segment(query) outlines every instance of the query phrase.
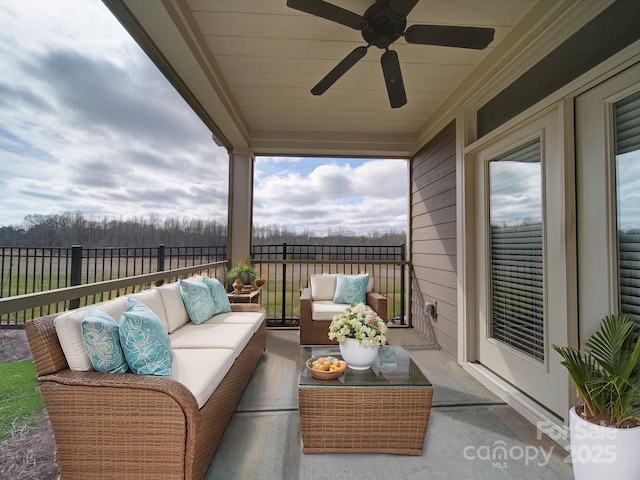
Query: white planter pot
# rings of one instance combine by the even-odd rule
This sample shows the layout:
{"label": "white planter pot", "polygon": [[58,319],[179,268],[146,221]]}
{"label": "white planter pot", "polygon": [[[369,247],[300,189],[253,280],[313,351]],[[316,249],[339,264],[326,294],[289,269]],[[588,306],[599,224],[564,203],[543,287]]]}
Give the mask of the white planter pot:
{"label": "white planter pot", "polygon": [[640,427],[621,429],[596,425],[581,418],[575,411],[575,407],[570,409],[570,450],[575,480],[601,480],[605,479],[626,480],[640,480],[640,453],[639,449],[640,441]]}
{"label": "white planter pot", "polygon": [[351,338],[347,338],[344,342],[340,343],[340,351],[343,358],[347,363],[348,367],[355,370],[364,370],[368,369],[378,356],[379,346],[372,347],[361,345],[358,340]]}

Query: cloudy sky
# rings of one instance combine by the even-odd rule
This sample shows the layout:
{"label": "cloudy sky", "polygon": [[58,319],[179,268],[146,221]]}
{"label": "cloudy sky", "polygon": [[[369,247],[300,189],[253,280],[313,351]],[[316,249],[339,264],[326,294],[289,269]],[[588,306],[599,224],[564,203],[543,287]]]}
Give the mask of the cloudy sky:
{"label": "cloudy sky", "polygon": [[[226,151],[213,143],[210,133],[100,1],[87,0],[59,1],[0,0],[0,192],[0,226],[20,224],[26,215],[81,211],[88,216],[125,218],[133,216],[188,217],[226,221],[228,168]],[[406,161],[278,158],[261,157],[256,160],[254,222],[260,225],[278,224],[323,235],[329,228],[358,233],[405,228],[407,206]]]}

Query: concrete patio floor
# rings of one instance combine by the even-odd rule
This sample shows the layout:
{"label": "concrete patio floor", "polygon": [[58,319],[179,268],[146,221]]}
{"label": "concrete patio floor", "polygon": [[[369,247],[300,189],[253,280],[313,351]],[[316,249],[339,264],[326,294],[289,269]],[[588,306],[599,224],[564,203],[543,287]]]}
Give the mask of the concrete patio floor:
{"label": "concrete patio floor", "polygon": [[[567,452],[547,437],[538,433],[535,427],[466,373],[448,353],[432,347],[411,329],[396,328],[389,331],[389,344],[403,346],[434,385],[433,405],[422,456],[407,456],[383,454],[303,454],[299,426],[297,387],[299,374],[303,367],[298,330],[269,330],[267,336],[267,349],[250,382],[210,465],[206,479],[288,479],[311,480],[347,478],[352,479],[492,479],[573,479],[571,464],[565,462]],[[394,406],[381,406],[379,414],[384,414],[384,409]],[[330,413],[331,405],[322,406]]]}

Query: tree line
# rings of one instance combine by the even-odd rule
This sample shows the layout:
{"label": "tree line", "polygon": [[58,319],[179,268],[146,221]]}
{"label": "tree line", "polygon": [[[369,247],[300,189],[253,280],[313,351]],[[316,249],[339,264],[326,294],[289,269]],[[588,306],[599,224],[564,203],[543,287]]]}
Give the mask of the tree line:
{"label": "tree line", "polygon": [[[11,247],[68,247],[75,244],[88,248],[105,247],[147,247],[163,244],[169,246],[204,246],[227,245],[227,224],[214,220],[190,219],[185,218],[135,217],[127,219],[99,218],[85,215],[80,212],[66,212],[61,214],[37,215],[27,215],[21,225],[0,227],[0,246]],[[361,245],[398,245],[406,243],[406,234],[403,230],[377,231],[362,235],[339,229],[329,230],[326,235],[318,236],[307,230],[300,233],[284,225],[273,224],[264,226],[255,225],[253,243],[257,245],[286,243],[297,244],[342,244],[346,242]]]}

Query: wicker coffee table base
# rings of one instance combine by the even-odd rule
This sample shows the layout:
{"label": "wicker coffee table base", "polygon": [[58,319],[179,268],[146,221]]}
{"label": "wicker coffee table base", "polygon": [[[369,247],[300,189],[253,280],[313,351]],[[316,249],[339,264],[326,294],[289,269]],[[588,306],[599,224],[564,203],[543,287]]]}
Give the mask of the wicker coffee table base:
{"label": "wicker coffee table base", "polygon": [[369,387],[348,387],[337,385],[336,387],[326,386],[299,386],[299,400],[300,422],[304,453],[385,453],[409,455],[422,455],[423,447],[431,409],[433,389],[428,387],[405,387],[401,386]]}

